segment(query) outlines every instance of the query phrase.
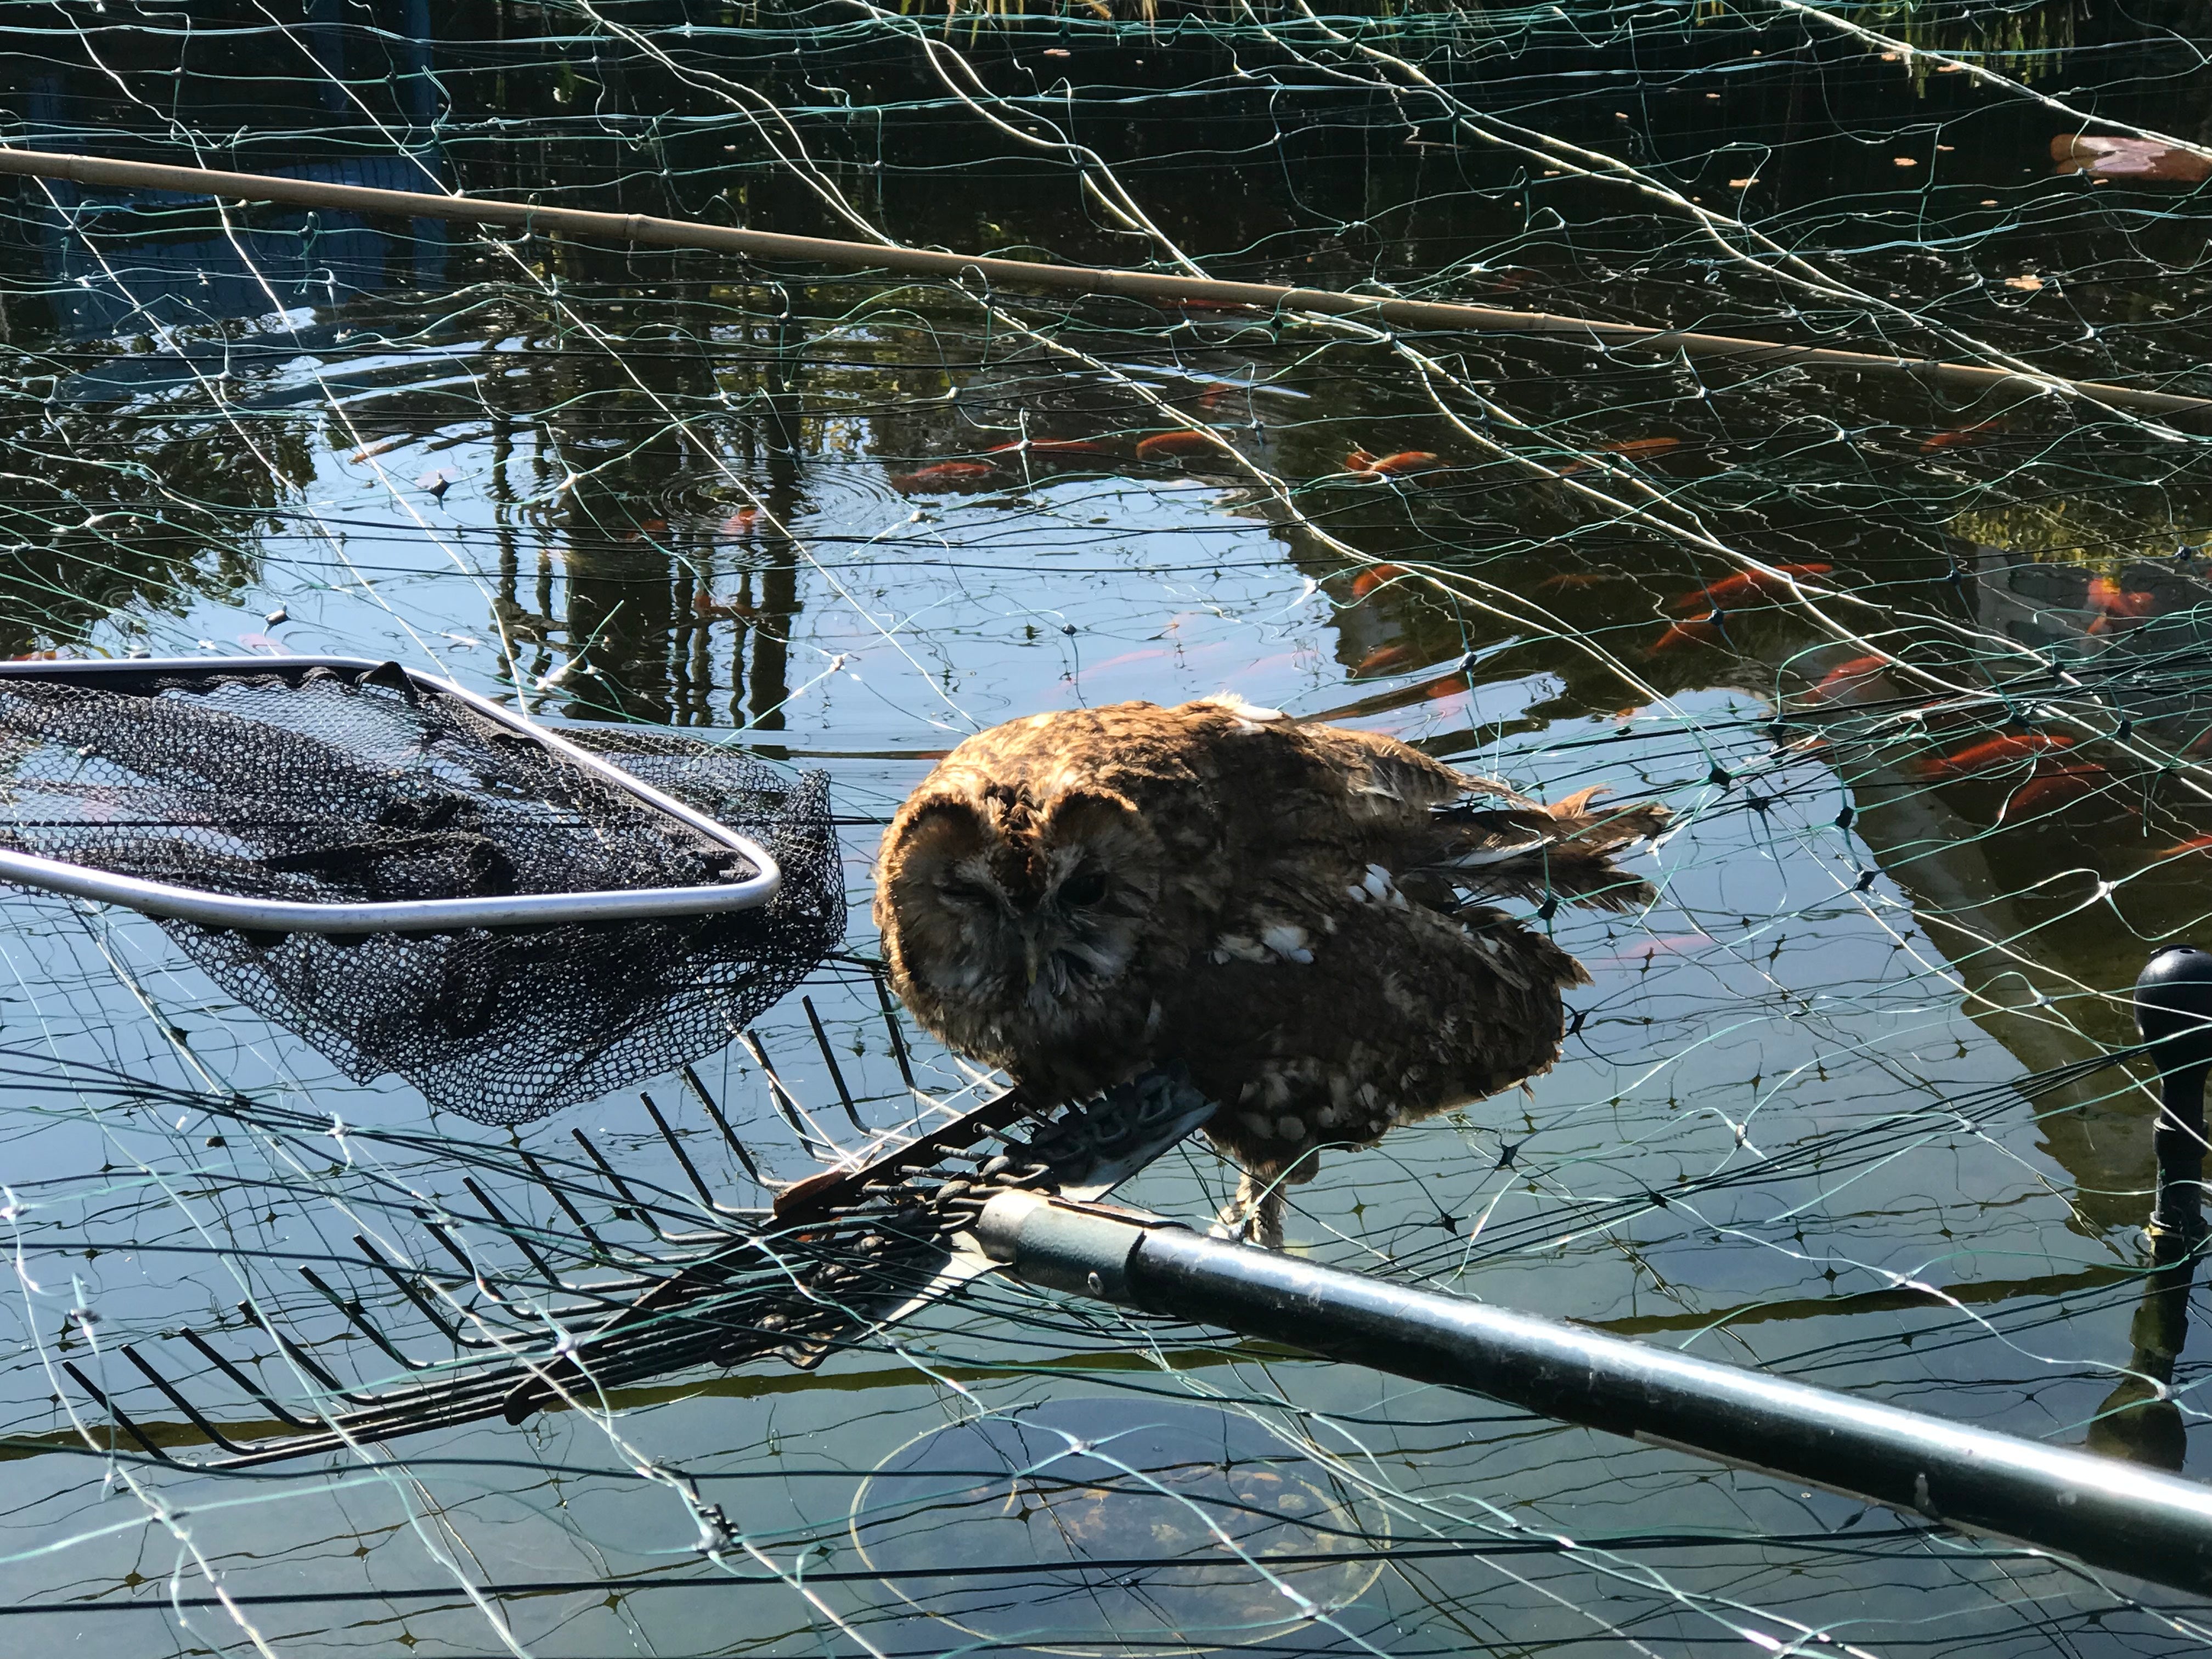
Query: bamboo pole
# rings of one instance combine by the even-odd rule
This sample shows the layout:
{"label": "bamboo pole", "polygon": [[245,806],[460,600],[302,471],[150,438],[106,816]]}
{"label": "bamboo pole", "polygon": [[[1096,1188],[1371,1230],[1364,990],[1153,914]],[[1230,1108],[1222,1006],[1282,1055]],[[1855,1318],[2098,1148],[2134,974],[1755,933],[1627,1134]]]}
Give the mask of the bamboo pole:
{"label": "bamboo pole", "polygon": [[1468,304],[1416,301],[1273,284],[1220,281],[1147,271],[1045,264],[700,224],[688,222],[0,147],[0,173],[70,180],[84,185],[143,188],[397,217],[418,217],[730,253],[749,258],[952,278],[977,277],[993,284],[1123,296],[1171,305],[1242,306],[1268,312],[1313,313],[1418,330],[1551,336],[1601,349],[1675,352],[1743,362],[1925,378],[1969,391],[2074,395],[2102,404],[2159,415],[2200,414],[2212,408],[2212,399],[2098,382],[2076,381],[1972,364],[1784,343]]}

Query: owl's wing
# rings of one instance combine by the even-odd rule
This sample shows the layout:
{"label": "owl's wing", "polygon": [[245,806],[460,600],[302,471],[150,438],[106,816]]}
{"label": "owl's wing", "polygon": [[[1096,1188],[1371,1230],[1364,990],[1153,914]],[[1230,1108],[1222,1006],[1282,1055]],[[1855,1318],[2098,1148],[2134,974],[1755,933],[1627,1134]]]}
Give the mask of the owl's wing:
{"label": "owl's wing", "polygon": [[1619,868],[1613,856],[1638,842],[1662,834],[1670,820],[1667,809],[1653,803],[1608,809],[1593,804],[1601,791],[1593,787],[1547,806],[1530,803],[1501,807],[1483,804],[1477,797],[1433,810],[1412,872],[1441,877],[1475,897],[1555,898],[1617,910],[1633,909],[1654,896],[1650,884]]}

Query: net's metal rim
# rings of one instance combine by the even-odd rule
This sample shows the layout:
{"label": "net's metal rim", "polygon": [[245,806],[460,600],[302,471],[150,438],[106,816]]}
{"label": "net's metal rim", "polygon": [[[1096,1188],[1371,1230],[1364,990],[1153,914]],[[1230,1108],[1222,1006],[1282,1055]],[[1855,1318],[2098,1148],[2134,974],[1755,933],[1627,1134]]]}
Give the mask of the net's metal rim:
{"label": "net's metal rim", "polygon": [[0,664],[0,679],[38,679],[97,686],[103,681],[235,674],[300,674],[316,668],[366,672],[394,667],[418,689],[456,700],[746,859],[757,873],[744,881],[700,886],[340,904],[258,900],[172,885],[0,848],[0,879],[211,927],[258,932],[353,934],[635,921],[729,912],[763,907],[781,890],[782,872],[766,848],[549,730],[452,681],[377,659],[336,656],[256,655]]}

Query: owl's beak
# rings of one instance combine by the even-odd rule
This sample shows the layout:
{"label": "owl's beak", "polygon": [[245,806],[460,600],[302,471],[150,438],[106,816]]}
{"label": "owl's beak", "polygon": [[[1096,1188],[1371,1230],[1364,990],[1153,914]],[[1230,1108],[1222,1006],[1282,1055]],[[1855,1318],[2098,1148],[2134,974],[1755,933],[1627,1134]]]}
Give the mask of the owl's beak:
{"label": "owl's beak", "polygon": [[1033,938],[1024,938],[1024,951],[1027,987],[1033,988],[1038,978],[1041,970],[1042,953],[1039,941]]}

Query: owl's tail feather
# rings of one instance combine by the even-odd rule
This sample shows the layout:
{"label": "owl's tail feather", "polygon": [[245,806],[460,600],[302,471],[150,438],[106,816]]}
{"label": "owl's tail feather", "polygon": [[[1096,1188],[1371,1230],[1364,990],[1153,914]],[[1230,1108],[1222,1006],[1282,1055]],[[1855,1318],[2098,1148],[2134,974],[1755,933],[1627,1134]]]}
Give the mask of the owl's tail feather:
{"label": "owl's tail feather", "polygon": [[1662,835],[1670,821],[1667,809],[1654,803],[1606,809],[1592,804],[1601,791],[1594,787],[1552,805],[1486,808],[1468,804],[1438,810],[1436,817],[1442,841],[1425,866],[1480,897],[1552,898],[1616,910],[1631,910],[1649,902],[1653,895],[1649,884],[1618,867],[1613,856],[1638,842]]}

